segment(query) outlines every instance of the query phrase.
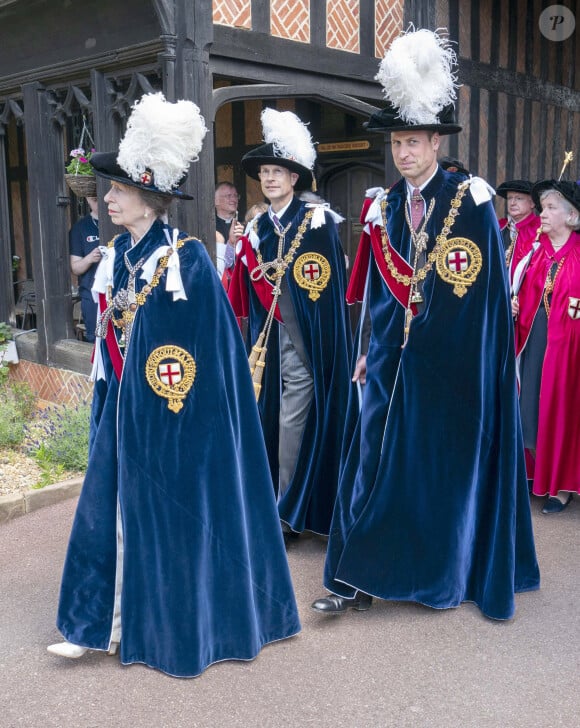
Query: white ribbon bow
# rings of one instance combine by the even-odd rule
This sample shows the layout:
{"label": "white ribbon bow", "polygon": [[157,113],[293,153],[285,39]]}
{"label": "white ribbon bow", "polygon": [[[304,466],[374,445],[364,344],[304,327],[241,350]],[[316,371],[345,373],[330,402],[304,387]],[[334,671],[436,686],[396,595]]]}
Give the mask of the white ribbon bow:
{"label": "white ribbon bow", "polygon": [[376,225],[379,226],[382,224],[382,216],[381,203],[388,191],[381,187],[374,187],[367,190],[365,194],[365,198],[374,198],[367,212],[365,219],[366,224],[364,229],[367,234],[370,230],[370,226]]}
{"label": "white ribbon bow", "polygon": [[[173,230],[173,239],[170,245],[160,246],[153,252],[145,262],[142,268],[142,272],[140,278],[150,284],[158,264],[159,259],[165,256],[169,256],[167,267],[166,286],[165,291],[173,293],[173,301],[182,300],[187,300],[180,272],[180,260],[177,248],[177,243],[179,231],[176,229]],[[166,228],[165,231],[166,236],[169,240],[169,234]],[[169,255],[170,250],[174,251]]]}
{"label": "white ribbon bow", "polygon": [[469,183],[471,194],[476,205],[478,205],[491,200],[496,193],[493,187],[492,187],[481,177],[470,175]]}
{"label": "white ribbon bow", "polygon": [[338,224],[344,221],[344,217],[332,210],[329,203],[306,203],[306,208],[314,210],[311,223],[311,229],[318,229],[325,224],[325,212],[329,213],[335,223]]}
{"label": "white ribbon bow", "polygon": [[91,291],[94,301],[98,303],[98,295],[101,293],[106,293],[108,286],[113,286],[113,281],[115,257],[116,251],[114,247],[99,246],[99,250],[101,254],[101,259],[95,273],[95,277]]}

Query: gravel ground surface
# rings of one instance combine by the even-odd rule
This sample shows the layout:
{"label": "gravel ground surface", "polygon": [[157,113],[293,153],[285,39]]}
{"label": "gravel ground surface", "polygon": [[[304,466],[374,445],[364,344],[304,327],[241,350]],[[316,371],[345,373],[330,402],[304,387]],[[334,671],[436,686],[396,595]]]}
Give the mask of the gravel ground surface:
{"label": "gravel ground surface", "polygon": [[[19,451],[5,448],[0,450],[0,496],[23,492],[37,485],[43,476],[43,472],[34,459]],[[67,471],[58,473],[55,471],[53,482],[70,479],[78,476],[83,473]]]}

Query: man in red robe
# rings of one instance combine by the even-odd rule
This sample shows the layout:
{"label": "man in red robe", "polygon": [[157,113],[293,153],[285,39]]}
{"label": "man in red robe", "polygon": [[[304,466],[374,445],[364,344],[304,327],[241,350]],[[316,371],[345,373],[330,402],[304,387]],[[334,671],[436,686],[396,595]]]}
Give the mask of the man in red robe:
{"label": "man in red robe", "polygon": [[509,270],[510,284],[513,280],[513,272],[519,262],[530,250],[538,234],[540,225],[540,219],[535,211],[534,202],[531,195],[533,184],[527,180],[512,180],[502,183],[497,189],[497,194],[507,200],[507,217],[499,219],[499,223],[506,254],[506,260]]}

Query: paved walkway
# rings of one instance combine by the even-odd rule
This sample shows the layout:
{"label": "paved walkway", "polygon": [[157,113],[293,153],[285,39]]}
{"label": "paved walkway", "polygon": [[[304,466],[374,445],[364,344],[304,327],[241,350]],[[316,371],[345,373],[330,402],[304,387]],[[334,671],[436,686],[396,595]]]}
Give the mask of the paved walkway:
{"label": "paved walkway", "polygon": [[292,548],[289,556],[304,628],[300,636],[267,647],[253,663],[219,663],[194,680],[174,679],[142,666],[122,667],[116,658],[93,653],[77,661],[62,660],[46,653],[45,646],[58,639],[54,619],[62,564],[76,499],[72,498],[0,525],[0,728],[55,728],[145,727],[150,728],[305,728],[312,725],[323,728],[572,728],[580,727],[580,563],[580,499],[576,499],[562,515],[541,516],[539,501],[532,501],[542,579],[541,591],[518,596],[516,618],[507,624],[488,621],[470,604],[451,611],[437,611],[411,604],[381,602],[368,612],[326,619],[309,609],[309,603],[322,592],[320,584],[325,545],[322,539],[308,537]]}

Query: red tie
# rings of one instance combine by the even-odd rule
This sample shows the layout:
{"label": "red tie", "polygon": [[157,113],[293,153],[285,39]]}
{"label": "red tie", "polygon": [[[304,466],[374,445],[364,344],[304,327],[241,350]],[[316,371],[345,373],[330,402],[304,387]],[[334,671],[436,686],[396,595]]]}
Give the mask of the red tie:
{"label": "red tie", "polygon": [[414,230],[417,230],[423,217],[423,199],[419,188],[413,188],[411,199],[411,222]]}

